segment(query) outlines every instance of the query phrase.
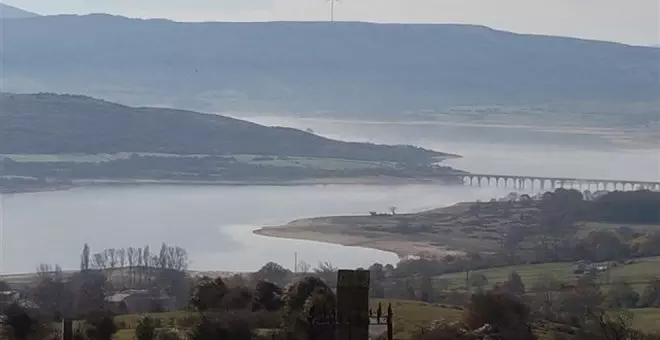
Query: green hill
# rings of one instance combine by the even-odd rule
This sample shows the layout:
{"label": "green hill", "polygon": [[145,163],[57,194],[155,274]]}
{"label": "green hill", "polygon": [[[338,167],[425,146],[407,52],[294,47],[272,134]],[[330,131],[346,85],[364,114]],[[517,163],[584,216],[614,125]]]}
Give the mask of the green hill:
{"label": "green hill", "polygon": [[0,19],[18,19],[35,17],[39,16],[38,14],[26,11],[15,7],[0,3]]}
{"label": "green hill", "polygon": [[[267,112],[340,115],[353,117],[402,118],[404,113],[439,112],[452,107],[485,105],[483,115],[489,114],[488,106],[521,107],[522,112],[541,107],[556,122],[556,114],[608,112],[621,118],[618,122],[643,124],[657,117],[657,102],[659,49],[569,38],[515,34],[479,26],[444,24],[377,24],[353,22],[183,23],[164,20],[143,20],[98,14],[82,16],[69,15],[40,17],[5,22],[3,33],[3,90],[10,92],[58,92],[86,94],[131,105],[156,105],[207,111]],[[601,121],[602,117],[590,115],[592,121]]]}
{"label": "green hill", "polygon": [[389,146],[364,143],[349,143],[329,139],[291,128],[269,127],[222,116],[170,109],[152,108],[134,108],[82,96],[46,94],[0,94],[0,154],[109,154],[123,152],[173,154],[234,155],[238,154],[311,157],[355,160],[418,163],[427,163],[438,157],[449,156],[442,153],[409,146]]}

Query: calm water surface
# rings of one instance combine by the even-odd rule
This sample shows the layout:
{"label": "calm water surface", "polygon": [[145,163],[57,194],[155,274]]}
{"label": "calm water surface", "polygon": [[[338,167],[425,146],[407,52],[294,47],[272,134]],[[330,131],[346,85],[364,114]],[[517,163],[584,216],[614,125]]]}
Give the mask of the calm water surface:
{"label": "calm water surface", "polygon": [[354,141],[364,141],[388,144],[410,144],[460,155],[464,158],[447,161],[449,165],[475,173],[561,177],[653,181],[660,181],[660,146],[648,145],[644,148],[625,147],[620,144],[615,144],[600,135],[585,131],[559,131],[555,129],[541,131],[520,127],[497,127],[449,125],[429,123],[397,123],[334,121],[314,119],[290,119],[268,116],[254,116],[246,119],[267,125],[278,125],[304,129],[312,129],[315,133],[332,138]]}
{"label": "calm water surface", "polygon": [[109,247],[142,247],[149,244],[152,250],[157,250],[162,242],[180,245],[189,251],[192,269],[237,271],[254,270],[269,261],[274,261],[293,268],[294,252],[298,252],[298,258],[314,266],[320,261],[331,261],[335,266],[350,267],[367,266],[375,262],[396,263],[396,255],[383,251],[296,240],[277,239],[254,235],[251,231],[261,226],[283,224],[298,218],[343,214],[365,214],[369,211],[384,211],[390,206],[397,206],[401,212],[420,211],[465,200],[484,199],[506,193],[495,189],[412,185],[396,186],[329,185],[325,186],[270,186],[214,187],[190,186],[106,187],[84,188],[66,191],[11,195],[4,197],[4,239],[2,272],[7,273],[33,271],[39,263],[61,264],[64,268],[74,269],[79,266],[80,252],[84,243],[89,243],[93,250],[99,251]]}
{"label": "calm water surface", "polygon": [[[268,261],[275,261],[291,268],[294,262],[294,252],[302,260],[314,265],[321,261],[329,261],[340,267],[366,267],[374,262],[393,263],[397,261],[395,254],[374,250],[313,242],[267,238],[252,234],[253,229],[267,225],[280,225],[298,218],[344,214],[364,214],[370,211],[384,211],[390,206],[397,206],[401,212],[415,212],[469,200],[486,199],[507,194],[507,189],[410,185],[394,186],[330,185],[326,186],[298,186],[196,187],[191,186],[133,187],[97,187],[58,192],[13,195],[4,197],[4,227],[2,273],[33,271],[40,262],[59,264],[66,268],[77,269],[82,245],[87,242],[96,251],[109,247],[141,247],[147,244],[156,250],[162,241],[189,249],[192,269],[241,271],[256,269]],[[463,158],[449,161],[448,165],[478,173],[510,174],[660,181],[660,148],[622,149],[597,136],[578,133],[534,132],[516,128],[493,129],[470,127],[305,121],[258,117],[252,120],[262,123],[312,129],[321,135],[348,140],[417,145],[438,150],[460,154]]]}

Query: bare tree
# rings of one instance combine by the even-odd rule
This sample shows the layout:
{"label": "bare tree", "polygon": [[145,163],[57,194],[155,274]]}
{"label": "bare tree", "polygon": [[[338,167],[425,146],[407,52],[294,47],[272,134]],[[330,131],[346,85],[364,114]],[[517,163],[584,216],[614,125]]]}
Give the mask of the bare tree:
{"label": "bare tree", "polygon": [[168,258],[167,244],[163,243],[160,250],[159,257],[159,265],[161,269],[163,269],[167,268]]}
{"label": "bare tree", "polygon": [[114,248],[110,248],[103,251],[107,254],[105,255],[108,260],[108,264],[110,269],[112,269],[116,268],[117,264],[116,249]]}
{"label": "bare tree", "polygon": [[614,311],[598,310],[592,310],[591,313],[588,317],[595,321],[594,324],[594,333],[601,335],[605,340],[617,340],[640,339],[642,338],[637,330],[633,328],[634,314],[627,310]]}
{"label": "bare tree", "polygon": [[50,264],[42,263],[37,267],[37,272],[38,276],[42,278],[49,277],[53,271],[53,267]]}
{"label": "bare tree", "polygon": [[172,252],[172,265],[171,269],[179,271],[185,271],[188,266],[188,254],[186,250],[178,246],[172,247],[173,251]]}
{"label": "bare tree", "polygon": [[138,247],[137,252],[137,266],[136,270],[137,274],[137,278],[140,284],[141,284],[143,280],[142,277],[142,269],[144,260],[143,253],[143,249]]}
{"label": "bare tree", "polygon": [[557,302],[562,284],[550,273],[542,273],[533,287],[535,305],[539,311],[545,314],[554,314],[556,302]]}
{"label": "bare tree", "polygon": [[83,271],[89,270],[90,260],[90,248],[88,244],[84,244],[83,250],[81,254],[81,261],[80,270]]}
{"label": "bare tree", "polygon": [[106,253],[95,253],[93,256],[93,267],[96,269],[103,270],[107,269],[107,257],[103,255]]}
{"label": "bare tree", "polygon": [[131,284],[133,284],[135,280],[134,279],[134,266],[136,262],[136,252],[135,248],[131,247],[130,246],[127,250],[127,257],[129,268],[129,275]]}
{"label": "bare tree", "polygon": [[151,281],[150,259],[150,248],[147,244],[144,248],[142,256],[143,257],[143,261],[144,268],[142,271],[143,275],[146,277],[148,282],[150,283]]}
{"label": "bare tree", "polygon": [[119,264],[120,268],[124,268],[126,263],[126,250],[125,248],[121,248],[117,250],[117,257]]}
{"label": "bare tree", "polygon": [[299,273],[309,273],[311,266],[310,264],[306,262],[301,260],[302,261],[298,261],[297,268]]}
{"label": "bare tree", "polygon": [[121,267],[120,272],[121,279],[123,284],[125,284],[125,272],[124,272],[126,261],[126,249],[124,248],[119,248],[121,249],[117,249],[117,258],[119,263],[120,269]]}
{"label": "bare tree", "polygon": [[158,256],[153,254],[150,260],[150,266],[156,268],[158,267],[159,261],[160,261]]}
{"label": "bare tree", "polygon": [[150,259],[151,257],[150,252],[150,248],[147,244],[144,248],[143,253],[143,262],[145,267],[149,267],[150,265]]}
{"label": "bare tree", "polygon": [[338,268],[333,266],[331,262],[325,262],[319,263],[318,267],[314,271],[317,276],[323,280],[330,286],[334,286],[336,283],[336,279]]}

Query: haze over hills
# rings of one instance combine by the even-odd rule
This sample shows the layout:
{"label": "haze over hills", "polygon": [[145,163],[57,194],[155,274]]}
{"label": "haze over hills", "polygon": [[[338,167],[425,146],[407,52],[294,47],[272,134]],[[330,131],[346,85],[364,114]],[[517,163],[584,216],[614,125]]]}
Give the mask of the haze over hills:
{"label": "haze over hills", "polygon": [[36,17],[40,15],[35,13],[34,13],[1,3],[0,4],[0,19],[12,19],[25,18]]}
{"label": "haze over hills", "polygon": [[0,97],[0,154],[88,154],[125,152],[146,153],[228,155],[236,154],[338,158],[356,160],[417,162],[430,161],[435,157],[448,155],[442,153],[409,146],[390,146],[361,143],[350,143],[333,140],[291,128],[269,127],[222,116],[170,109],[154,108],[134,108],[82,96],[43,94],[20,95],[3,93]]}
{"label": "haze over hills", "polygon": [[95,96],[131,105],[155,105],[218,112],[292,112],[310,114],[321,112],[354,117],[399,117],[405,112],[439,112],[457,106],[493,105],[519,107],[549,105],[556,111],[636,115],[622,120],[634,120],[644,124],[658,115],[658,92],[660,88],[660,49],[566,38],[515,34],[477,26],[453,25],[276,22],[272,23],[181,23],[164,20],[141,20],[105,15],[71,16],[65,15],[6,21],[4,33],[4,91],[78,93]]}

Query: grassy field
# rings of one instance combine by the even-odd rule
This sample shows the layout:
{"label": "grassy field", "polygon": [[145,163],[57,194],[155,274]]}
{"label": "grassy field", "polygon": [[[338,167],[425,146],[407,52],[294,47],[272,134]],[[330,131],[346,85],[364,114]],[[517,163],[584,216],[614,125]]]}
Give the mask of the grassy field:
{"label": "grassy field", "polygon": [[74,162],[87,163],[107,161],[122,159],[127,159],[132,154],[128,153],[118,153],[114,154],[0,154],[0,158],[8,158],[18,162]]}
{"label": "grassy field", "polygon": [[[394,316],[394,331],[395,339],[404,340],[409,339],[411,335],[423,328],[432,325],[435,321],[454,322],[462,319],[463,309],[435,304],[430,304],[417,301],[389,300],[385,299],[375,299],[370,302],[371,309],[376,310],[378,303],[382,303],[384,313],[391,302]],[[632,311],[634,316],[633,327],[649,332],[660,332],[660,309],[636,309]],[[133,340],[136,325],[138,320],[145,315],[126,315],[117,317],[116,321],[124,327],[116,335],[115,340]],[[166,313],[148,314],[148,316],[159,319],[163,327],[169,327],[173,321],[177,322],[187,316],[189,312],[170,312]],[[543,330],[539,328],[540,336]]]}
{"label": "grassy field", "polygon": [[[573,263],[567,262],[559,262],[557,263],[548,263],[529,265],[523,265],[485,269],[471,272],[472,274],[479,273],[485,275],[488,280],[488,286],[491,287],[497,284],[507,281],[509,275],[512,271],[516,271],[521,277],[525,286],[531,288],[539,279],[544,274],[552,274],[557,280],[567,282],[575,280],[577,277],[573,272]],[[466,272],[464,272],[441,275],[435,279],[440,280],[446,280],[450,289],[465,289]]]}
{"label": "grassy field", "polygon": [[140,315],[132,314],[134,315],[124,315],[116,317],[116,322],[124,328],[135,329],[138,323],[139,319],[147,316],[159,320],[158,322],[164,327],[172,327],[176,326],[177,321],[178,322],[190,314],[190,313],[183,311],[174,311],[176,312],[156,313]]}
{"label": "grassy field", "polygon": [[660,279],[660,257],[653,257],[649,258],[645,258],[637,259],[630,263],[623,266],[619,266],[611,269],[611,273],[612,281],[621,280],[628,282],[632,284],[645,283],[655,279]]}
{"label": "grassy field", "polygon": [[633,327],[644,331],[649,332],[660,334],[660,308],[649,308],[645,309],[637,309],[631,310],[634,316],[633,323]]}
{"label": "grassy field", "polygon": [[[512,271],[516,271],[521,277],[527,289],[531,289],[541,276],[549,274],[559,281],[568,283],[576,280],[579,276],[573,273],[573,262],[558,262],[556,263],[549,263],[492,268],[474,271],[471,273],[480,273],[486,276],[488,280],[488,286],[492,287],[498,283],[505,282]],[[660,279],[660,257],[645,258],[637,259],[625,265],[619,265],[611,269],[609,274],[603,273],[600,274],[600,282],[604,285],[624,281],[630,284],[638,290],[642,290],[646,284],[655,279]],[[445,280],[450,289],[465,289],[465,272],[448,274],[436,277],[436,280]]]}
{"label": "grassy field", "polygon": [[[429,304],[416,301],[407,301],[378,299],[370,301],[371,309],[377,310],[378,303],[382,303],[384,314],[387,307],[391,302],[394,316],[394,321],[395,339],[399,339],[403,340],[407,339],[416,331],[423,327],[429,326],[433,322],[437,320],[444,320],[450,322],[460,319],[462,314],[462,310],[434,304]],[[115,337],[116,340],[133,340],[135,329],[140,318],[147,316],[160,320],[160,324],[165,328],[171,327],[172,323],[177,323],[189,314],[188,312],[169,312],[167,313],[158,313],[142,315],[126,315],[117,317],[116,321],[122,328]]]}
{"label": "grassy field", "polygon": [[[238,162],[256,165],[283,167],[301,167],[328,170],[346,170],[369,169],[394,166],[393,163],[385,162],[365,161],[330,158],[304,157],[285,157],[250,155],[232,155]],[[133,154],[144,156],[173,157],[203,157],[208,155],[184,155],[152,153],[137,153],[121,152],[112,154],[0,154],[0,158],[8,158],[18,162],[66,162],[95,163],[116,160],[127,159]]]}
{"label": "grassy field", "polygon": [[393,326],[395,339],[407,339],[413,334],[422,328],[430,325],[435,321],[443,320],[449,322],[458,321],[461,317],[463,312],[461,309],[446,307],[436,304],[431,304],[415,301],[388,300],[380,299],[374,299],[370,304],[372,309],[376,310],[378,303],[382,303],[384,314],[389,303],[392,303],[393,316]]}

